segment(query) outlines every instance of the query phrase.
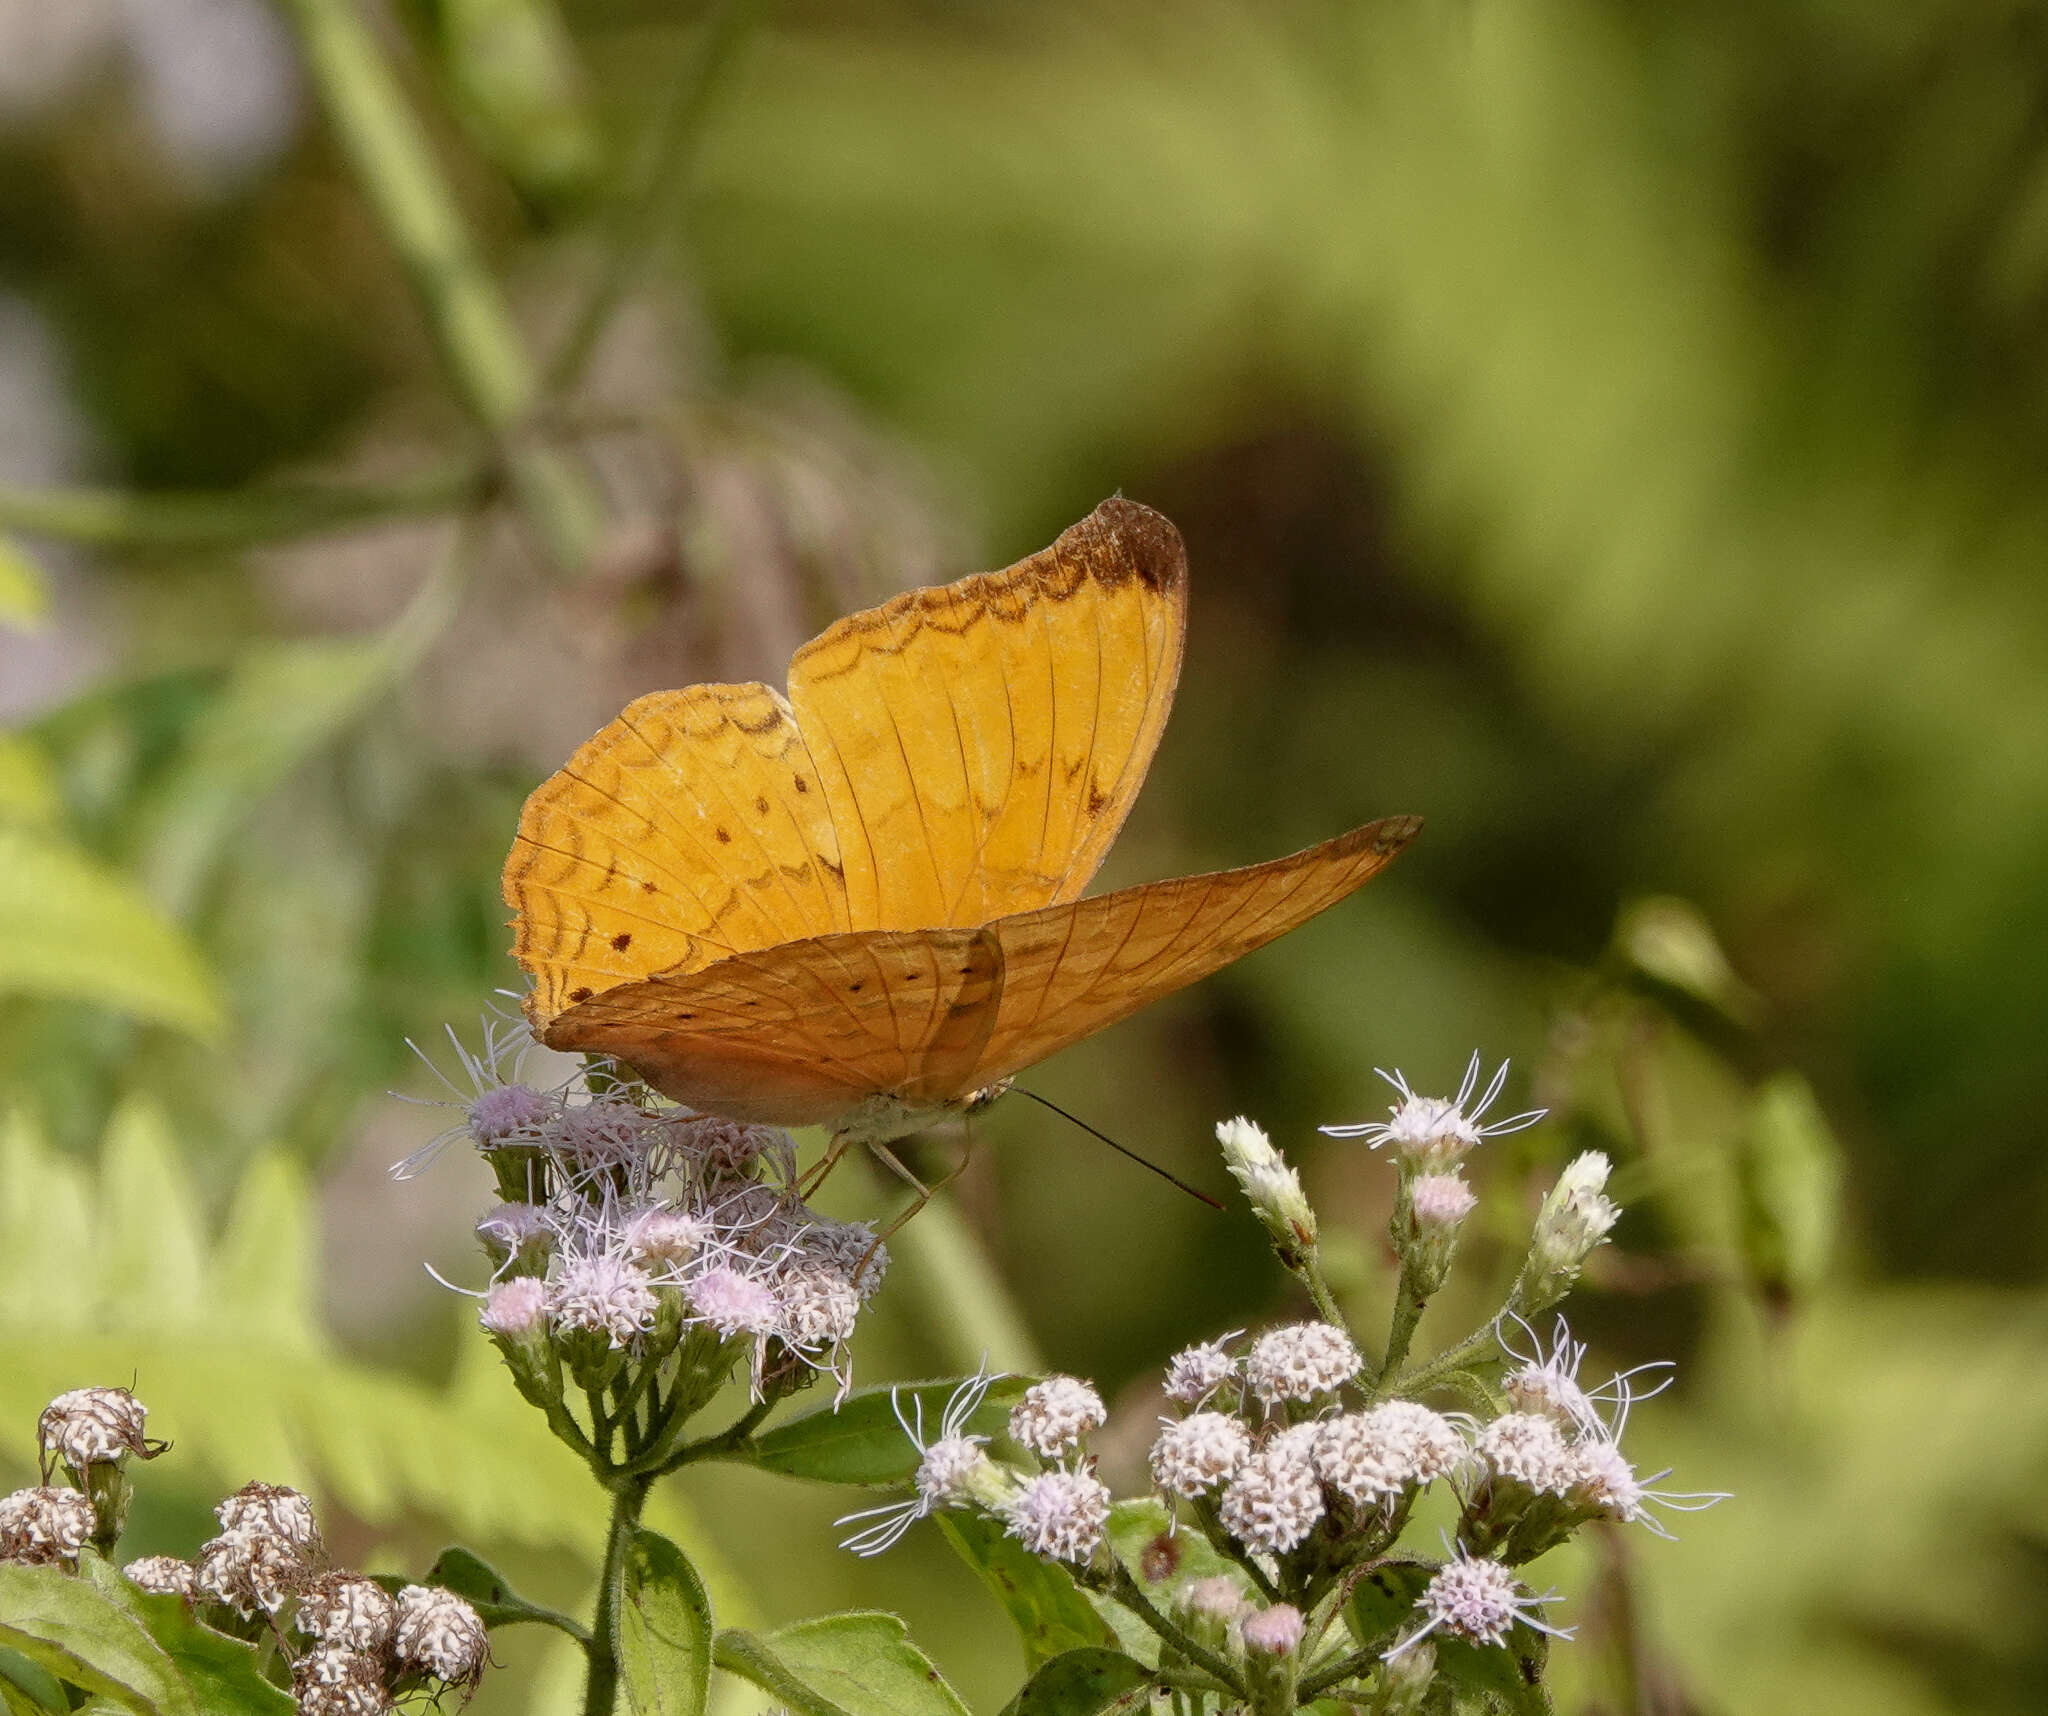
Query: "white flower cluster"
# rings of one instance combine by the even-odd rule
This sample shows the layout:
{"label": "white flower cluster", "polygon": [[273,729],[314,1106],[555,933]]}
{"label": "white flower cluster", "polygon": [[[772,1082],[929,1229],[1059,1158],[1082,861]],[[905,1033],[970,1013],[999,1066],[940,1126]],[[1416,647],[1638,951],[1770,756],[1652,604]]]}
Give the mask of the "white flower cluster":
{"label": "white flower cluster", "polygon": [[463,1122],[393,1171],[408,1178],[447,1140],[467,1137],[493,1166],[504,1198],[476,1226],[494,1272],[478,1320],[513,1359],[559,1341],[597,1366],[608,1352],[658,1360],[698,1328],[733,1346],[711,1360],[721,1365],[747,1350],[757,1395],[772,1367],[786,1365],[830,1371],[847,1387],[846,1348],[858,1316],[888,1266],[888,1255],[869,1226],[836,1221],[810,1210],[797,1191],[795,1147],[785,1132],[701,1115],[624,1093],[641,1089],[591,1073],[546,1090],[513,1078],[529,1040],[517,1028],[492,1025],[480,1056],[456,1047],[470,1090],[452,1085],[464,1108]]}

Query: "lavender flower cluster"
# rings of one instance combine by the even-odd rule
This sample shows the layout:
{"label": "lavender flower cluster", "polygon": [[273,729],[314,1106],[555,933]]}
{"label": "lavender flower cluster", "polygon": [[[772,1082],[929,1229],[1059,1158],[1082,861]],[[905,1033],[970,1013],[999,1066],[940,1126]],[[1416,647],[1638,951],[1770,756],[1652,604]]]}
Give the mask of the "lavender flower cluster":
{"label": "lavender flower cluster", "polygon": [[601,1062],[548,1089],[511,1077],[530,1038],[492,1028],[480,1056],[458,1049],[468,1081],[462,1124],[393,1171],[403,1179],[448,1138],[466,1137],[493,1167],[502,1201],[483,1215],[475,1229],[492,1268],[478,1320],[508,1360],[521,1391],[546,1408],[560,1405],[563,1370],[584,1393],[623,1386],[665,1400],[664,1424],[675,1429],[744,1360],[756,1402],[779,1397],[823,1372],[850,1386],[846,1343],[888,1266],[888,1253],[866,1224],[836,1221],[809,1208],[800,1192],[794,1144],[786,1133],[679,1110]]}
{"label": "lavender flower cluster", "polygon": [[[221,1530],[189,1560],[161,1554],[129,1561],[122,1571],[143,1593],[181,1598],[215,1630],[252,1640],[267,1636],[283,1647],[300,1716],[388,1716],[406,1693],[475,1688],[488,1658],[487,1629],[474,1608],[451,1591],[411,1584],[392,1592],[379,1582],[329,1563],[308,1498],[289,1487],[251,1482],[223,1500],[215,1511]],[[154,1458],[168,1447],[143,1435],[148,1409],[125,1389],[98,1387],[72,1390],[54,1399],[39,1419],[38,1438],[46,1483],[0,1498],[0,1560],[74,1570],[88,1549],[111,1554],[128,1501],[127,1461]]]}
{"label": "lavender flower cluster", "polygon": [[[920,1455],[912,1499],[849,1517],[848,1549],[875,1554],[938,1509],[971,1508],[994,1518],[1031,1553],[1066,1565],[1082,1583],[1130,1607],[1181,1654],[1212,1671],[1217,1691],[1276,1709],[1370,1679],[1375,1708],[1410,1708],[1430,1682],[1436,1635],[1501,1648],[1518,1626],[1566,1638],[1542,1613],[1558,1596],[1527,1590],[1515,1571],[1595,1520],[1669,1533],[1659,1510],[1701,1508],[1722,1497],[1660,1490],[1661,1473],[1642,1477],[1620,1447],[1633,1403],[1669,1383],[1668,1365],[1643,1366],[1588,1389],[1579,1379],[1585,1352],[1560,1316],[1547,1346],[1522,1314],[1559,1299],[1620,1214],[1604,1194],[1606,1160],[1590,1155],[1570,1164],[1543,1203],[1517,1283],[1499,1318],[1445,1355],[1407,1370],[1400,1364],[1425,1302],[1441,1286],[1474,1196],[1462,1178],[1461,1161],[1485,1137],[1532,1124],[1534,1114],[1485,1123],[1500,1077],[1475,1102],[1476,1058],[1456,1099],[1419,1098],[1394,1074],[1401,1100],[1386,1123],[1343,1130],[1390,1149],[1400,1177],[1390,1235],[1403,1272],[1389,1340],[1382,1357],[1370,1360],[1340,1321],[1318,1270],[1316,1220],[1295,1173],[1256,1125],[1237,1119],[1218,1128],[1226,1159],[1284,1260],[1331,1315],[1186,1347],[1167,1366],[1162,1393],[1171,1407],[1149,1449],[1149,1474],[1173,1532],[1194,1531],[1233,1571],[1185,1579],[1162,1616],[1108,1546],[1113,1501],[1087,1452],[1087,1437],[1106,1420],[1101,1398],[1086,1381],[1055,1375],[1028,1389],[1008,1421],[1017,1458],[990,1452],[989,1437],[964,1433],[993,1380],[981,1375],[959,1385],[929,1440],[920,1416],[903,1421]],[[1342,1597],[1368,1572],[1399,1563],[1415,1575],[1413,1610],[1371,1638],[1338,1625]],[[1418,1499],[1440,1484],[1458,1511],[1439,1558],[1400,1549]],[[1484,1412],[1441,1410],[1421,1397],[1453,1387]]]}

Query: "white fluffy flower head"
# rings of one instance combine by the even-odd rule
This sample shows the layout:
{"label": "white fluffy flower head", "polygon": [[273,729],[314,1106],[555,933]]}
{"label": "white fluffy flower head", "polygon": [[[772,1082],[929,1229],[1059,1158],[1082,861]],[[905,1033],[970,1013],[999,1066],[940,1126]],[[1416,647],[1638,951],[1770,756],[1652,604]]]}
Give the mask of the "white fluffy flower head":
{"label": "white fluffy flower head", "polygon": [[461,1598],[441,1588],[414,1585],[402,1588],[397,1597],[393,1648],[400,1661],[450,1684],[474,1685],[481,1676],[489,1651],[487,1629],[474,1608]]}
{"label": "white fluffy flower head", "polygon": [[1220,1412],[1201,1411],[1179,1420],[1162,1420],[1163,1427],[1149,1454],[1149,1466],[1156,1485],[1166,1494],[1190,1498],[1205,1494],[1234,1475],[1251,1450],[1250,1434],[1236,1418]]}
{"label": "white fluffy flower head", "polygon": [[1316,1472],[1329,1487],[1356,1505],[1367,1506],[1390,1500],[1455,1470],[1467,1455],[1467,1445],[1453,1424],[1440,1414],[1413,1402],[1394,1401],[1323,1422],[1314,1453]]}
{"label": "white fluffy flower head", "polygon": [[1358,1373],[1364,1361],[1348,1334],[1330,1323],[1311,1322],[1281,1327],[1259,1337],[1248,1354],[1245,1366],[1246,1383],[1253,1396],[1270,1408],[1283,1402],[1309,1403],[1321,1395],[1334,1392]]}
{"label": "white fluffy flower head", "polygon": [[658,1306],[657,1294],[645,1273],[625,1257],[609,1250],[564,1258],[560,1273],[547,1287],[550,1315],[556,1328],[565,1333],[585,1332],[603,1335],[612,1348],[625,1348],[650,1327]]}
{"label": "white fluffy flower head", "polygon": [[[1326,1510],[1322,1492],[1314,1467],[1311,1449],[1299,1439],[1280,1436],[1247,1456],[1223,1493],[1219,1513],[1226,1530],[1248,1548],[1281,1555],[1307,1538]],[[1314,1431],[1314,1426],[1298,1426],[1303,1430]]]}
{"label": "white fluffy flower head", "polygon": [[1077,1450],[1083,1437],[1106,1422],[1106,1409],[1095,1387],[1082,1379],[1055,1374],[1030,1387],[1009,1416],[1009,1432],[1014,1440],[1044,1460],[1061,1459]]}
{"label": "white fluffy flower head", "polygon": [[1237,1376],[1238,1362],[1228,1351],[1228,1344],[1243,1331],[1234,1331],[1214,1341],[1190,1345],[1174,1356],[1167,1367],[1164,1389],[1167,1398],[1183,1406],[1200,1407]]}
{"label": "white fluffy flower head", "polygon": [[127,1390],[108,1387],[89,1387],[68,1391],[51,1400],[38,1419],[38,1444],[46,1459],[53,1454],[76,1473],[83,1473],[88,1466],[121,1462],[131,1453],[147,1459],[162,1451],[164,1444],[150,1441],[143,1432],[148,1409]]}
{"label": "white fluffy flower head", "polygon": [[1087,1563],[1102,1541],[1109,1514],[1110,1492],[1091,1472],[1052,1469],[1032,1479],[1005,1510],[1006,1531],[1034,1555],[1075,1564]]}
{"label": "white fluffy flower head", "polygon": [[96,1524],[96,1512],[87,1495],[71,1488],[45,1486],[20,1489],[0,1499],[0,1562],[74,1565],[84,1545],[91,1540]]}

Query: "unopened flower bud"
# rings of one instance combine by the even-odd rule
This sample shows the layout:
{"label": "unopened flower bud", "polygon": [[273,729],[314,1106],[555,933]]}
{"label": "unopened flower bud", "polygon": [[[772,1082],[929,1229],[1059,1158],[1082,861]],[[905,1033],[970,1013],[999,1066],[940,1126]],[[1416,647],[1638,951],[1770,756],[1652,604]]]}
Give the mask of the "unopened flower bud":
{"label": "unopened flower bud", "polygon": [[544,1206],[522,1202],[505,1202],[493,1207],[478,1221],[475,1231],[495,1269],[508,1276],[544,1277],[555,1240]]}
{"label": "unopened flower bud", "polygon": [[1329,1323],[1309,1322],[1271,1330],[1256,1340],[1245,1362],[1246,1383],[1251,1394],[1269,1408],[1284,1402],[1306,1404],[1335,1391],[1359,1372],[1364,1359],[1345,1331]]}
{"label": "unopened flower bud", "polygon": [[1382,1663],[1372,1701],[1366,1706],[1369,1716],[1412,1716],[1422,1708],[1424,1698],[1435,1679],[1436,1654],[1433,1642],[1423,1637]]}
{"label": "unopened flower bud", "polygon": [[1389,1230],[1408,1279],[1409,1290],[1419,1299],[1427,1300],[1442,1288],[1455,1252],[1461,1227],[1477,1202],[1470,1188],[1455,1172],[1419,1174],[1406,1184]]}
{"label": "unopened flower bud", "polygon": [[1524,1271],[1521,1308],[1527,1313],[1553,1304],[1571,1289],[1588,1254],[1606,1239],[1621,1211],[1603,1194],[1610,1170],[1609,1159],[1601,1152],[1586,1152],[1570,1162],[1546,1197],[1537,1215],[1530,1253]]}
{"label": "unopened flower bud", "polygon": [[320,1646],[303,1654],[292,1666],[293,1695],[298,1716],[388,1716],[395,1708],[383,1682],[383,1665],[376,1656],[343,1647]]}
{"label": "unopened flower bud", "polygon": [[93,1503],[97,1522],[92,1538],[104,1552],[111,1549],[125,1521],[131,1492],[125,1469],[130,1454],[148,1461],[164,1451],[168,1444],[143,1435],[148,1409],[124,1388],[90,1387],[61,1393],[43,1410],[38,1422],[38,1444],[46,1479],[53,1460],[62,1466]]}
{"label": "unopened flower bud", "polygon": [[1304,1618],[1300,1610],[1289,1604],[1277,1603],[1244,1620],[1242,1634],[1248,1652],[1273,1656],[1289,1655],[1298,1647],[1304,1631]]}
{"label": "unopened flower bud", "polygon": [[398,1618],[398,1604],[382,1586],[363,1575],[347,1572],[333,1572],[313,1578],[298,1592],[294,1625],[326,1647],[369,1653],[381,1652],[393,1640]]}
{"label": "unopened flower bud", "polygon": [[1169,1399],[1183,1406],[1200,1407],[1216,1392],[1235,1380],[1238,1362],[1227,1352],[1227,1343],[1234,1338],[1234,1333],[1216,1341],[1191,1345],[1174,1356],[1167,1369],[1163,1390]]}
{"label": "unopened flower bud", "polygon": [[1253,1210],[1285,1256],[1314,1249],[1319,1228],[1295,1172],[1259,1126],[1242,1116],[1218,1123],[1216,1133],[1228,1171],[1240,1184]]}

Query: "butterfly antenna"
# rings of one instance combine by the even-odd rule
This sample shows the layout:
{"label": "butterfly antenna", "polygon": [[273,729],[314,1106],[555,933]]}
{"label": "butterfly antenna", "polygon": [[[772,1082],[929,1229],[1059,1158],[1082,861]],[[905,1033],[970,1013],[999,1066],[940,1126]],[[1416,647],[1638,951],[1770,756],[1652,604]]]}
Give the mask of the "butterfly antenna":
{"label": "butterfly antenna", "polygon": [[1219,1211],[1226,1209],[1224,1204],[1159,1164],[1141,1155],[1034,1091],[1015,1085],[1015,1093],[1027,1097],[1083,1130],[1134,1162],[1152,1172],[1199,1201]]}

